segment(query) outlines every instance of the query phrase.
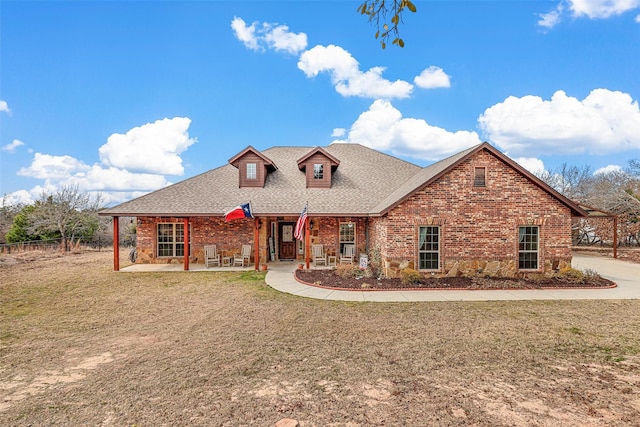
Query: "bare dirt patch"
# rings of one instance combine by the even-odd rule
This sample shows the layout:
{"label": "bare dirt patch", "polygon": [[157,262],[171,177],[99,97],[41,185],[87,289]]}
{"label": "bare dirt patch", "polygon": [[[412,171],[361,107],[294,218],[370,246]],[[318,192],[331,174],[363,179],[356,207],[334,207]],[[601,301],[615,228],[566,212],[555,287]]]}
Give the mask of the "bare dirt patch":
{"label": "bare dirt patch", "polygon": [[0,267],[0,426],[136,425],[271,426],[283,418],[297,419],[301,426],[460,425],[489,426],[633,426],[640,417],[640,301],[542,301],[403,303],[384,304],[311,300],[277,292],[265,285],[262,274],[222,272],[113,273],[110,251],[34,259]]}
{"label": "bare dirt patch", "polygon": [[432,277],[424,276],[418,281],[411,283],[403,283],[400,278],[385,278],[345,277],[337,274],[335,270],[327,269],[296,270],[296,276],[300,281],[317,286],[331,288],[359,290],[419,289],[471,289],[475,290],[488,289],[555,289],[578,288],[606,288],[616,286],[613,282],[596,275],[587,279],[577,280],[559,276],[531,279],[533,278],[474,277]]}

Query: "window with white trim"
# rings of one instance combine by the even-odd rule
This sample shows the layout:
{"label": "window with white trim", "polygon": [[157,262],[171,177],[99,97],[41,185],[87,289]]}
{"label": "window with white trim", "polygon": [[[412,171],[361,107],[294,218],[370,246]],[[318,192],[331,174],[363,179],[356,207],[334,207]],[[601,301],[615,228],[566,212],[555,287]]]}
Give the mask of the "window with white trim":
{"label": "window with white trim", "polygon": [[[184,256],[184,223],[157,223],[157,257],[180,257]],[[189,246],[191,246],[191,225],[189,225]]]}
{"label": "window with white trim", "polygon": [[246,166],[246,178],[249,179],[257,179],[257,174],[256,163],[247,163]]}
{"label": "window with white trim", "polygon": [[419,235],[418,260],[419,270],[438,270],[440,267],[439,262],[440,246],[439,242],[440,226],[423,226],[419,228]]}
{"label": "window with white trim", "polygon": [[319,180],[320,180],[324,179],[323,166],[325,165],[321,164],[314,164],[313,167],[313,174],[314,179]]}
{"label": "window with white trim", "polygon": [[539,226],[523,226],[519,228],[519,234],[518,238],[519,242],[518,257],[518,268],[521,270],[537,270],[539,266]]}
{"label": "window with white trim", "polygon": [[339,244],[340,254],[344,254],[344,246],[349,244],[355,246],[356,240],[355,241],[356,231],[356,224],[353,222],[349,222],[345,223],[339,223]]}

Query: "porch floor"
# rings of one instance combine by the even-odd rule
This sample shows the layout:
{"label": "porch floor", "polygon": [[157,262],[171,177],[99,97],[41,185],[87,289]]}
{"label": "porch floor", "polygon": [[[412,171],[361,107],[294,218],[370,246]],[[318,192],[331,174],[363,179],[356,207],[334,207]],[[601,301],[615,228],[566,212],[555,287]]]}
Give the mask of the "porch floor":
{"label": "porch floor", "polygon": [[[167,272],[184,271],[184,267],[182,263],[173,263],[169,264],[135,264],[119,269],[123,272]],[[195,272],[200,271],[225,272],[251,271],[255,270],[255,266],[252,262],[249,266],[241,267],[237,266],[213,267],[206,268],[204,264],[194,263],[190,263],[188,271]],[[267,263],[268,270],[289,271],[294,271],[297,267],[300,261],[276,261]],[[310,262],[310,268],[318,269],[329,268],[335,267],[316,266]]]}

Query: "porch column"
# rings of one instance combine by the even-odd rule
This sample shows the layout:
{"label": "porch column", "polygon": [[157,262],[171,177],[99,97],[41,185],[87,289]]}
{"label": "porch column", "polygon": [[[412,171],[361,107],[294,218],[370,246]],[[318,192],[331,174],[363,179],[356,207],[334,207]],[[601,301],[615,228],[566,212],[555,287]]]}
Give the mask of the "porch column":
{"label": "porch column", "polygon": [[259,235],[260,221],[258,218],[254,218],[254,260],[255,270],[259,272]]}
{"label": "porch column", "polygon": [[113,220],[113,240],[114,260],[113,258],[114,264],[114,271],[119,271],[119,217],[114,215]]}
{"label": "porch column", "polygon": [[184,267],[184,271],[188,271],[189,269],[189,255],[190,251],[189,242],[189,218],[185,216],[184,221],[184,263],[183,261]]}
{"label": "porch column", "polygon": [[310,218],[307,216],[305,220],[305,255],[306,269],[310,269]]}

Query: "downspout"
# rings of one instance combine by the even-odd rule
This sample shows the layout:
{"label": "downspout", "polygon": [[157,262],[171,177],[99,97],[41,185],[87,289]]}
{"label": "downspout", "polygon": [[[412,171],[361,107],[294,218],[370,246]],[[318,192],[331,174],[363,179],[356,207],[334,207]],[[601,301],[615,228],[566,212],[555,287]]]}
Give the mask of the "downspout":
{"label": "downspout", "polygon": [[366,217],[365,220],[365,251],[368,255],[369,253],[369,244],[370,246],[369,237],[369,217]]}

